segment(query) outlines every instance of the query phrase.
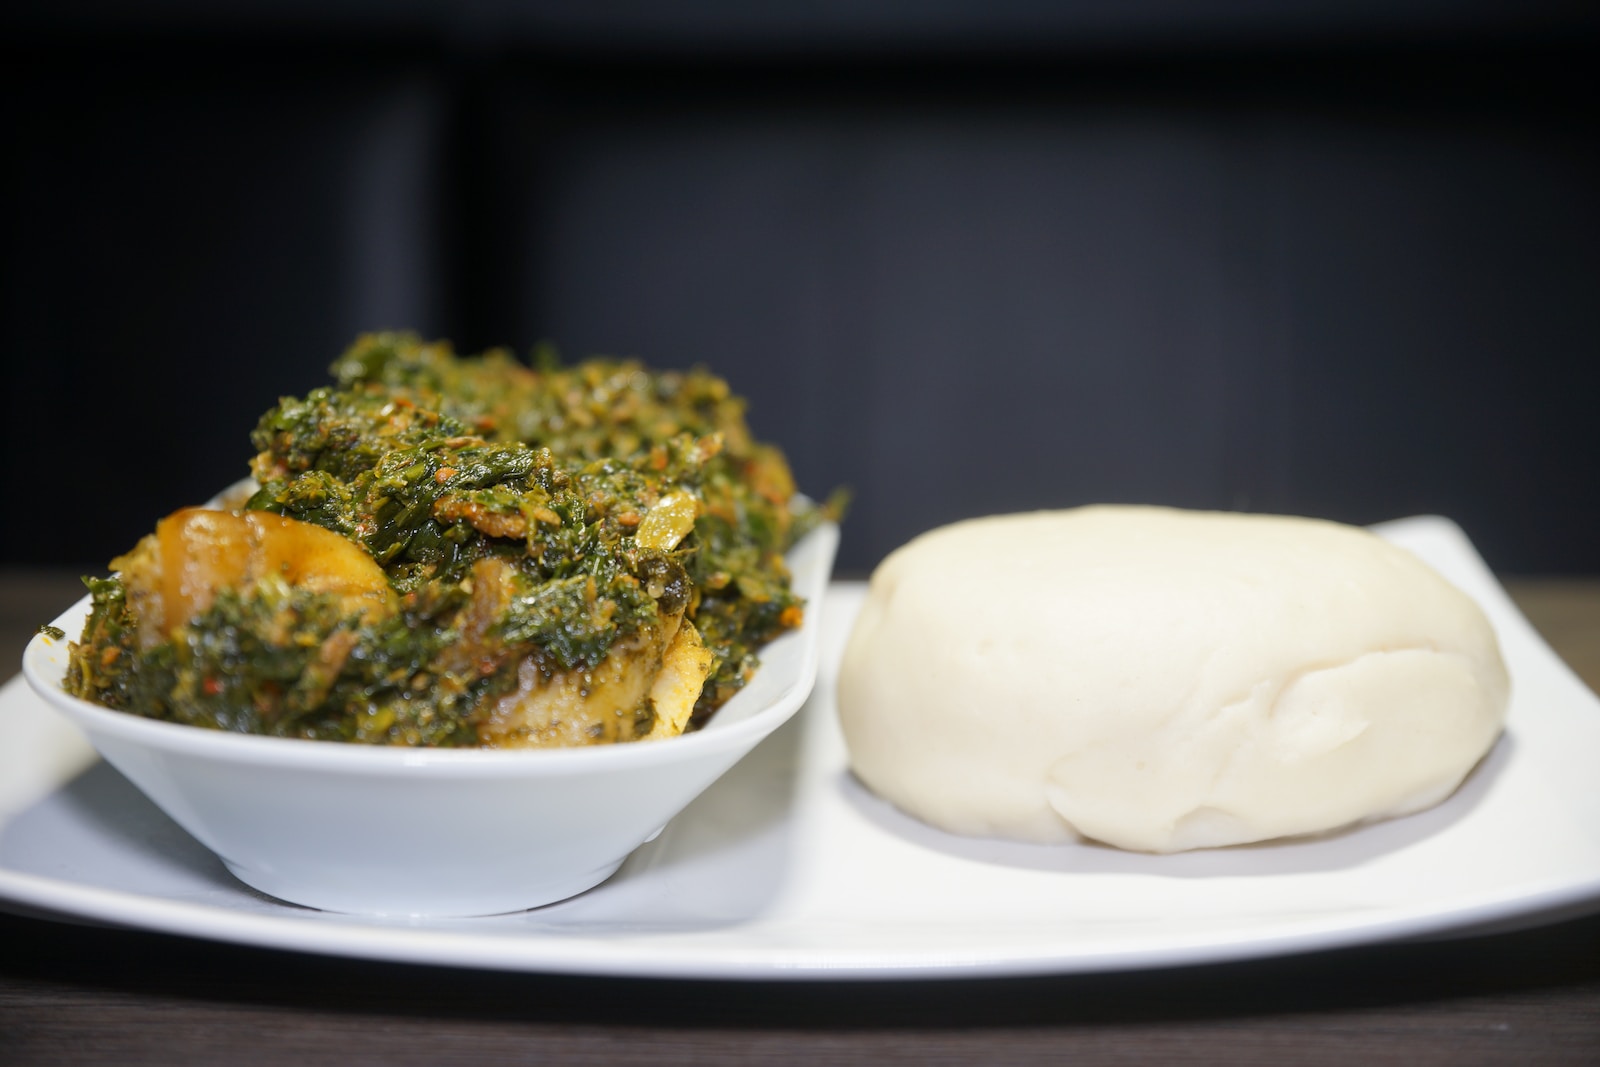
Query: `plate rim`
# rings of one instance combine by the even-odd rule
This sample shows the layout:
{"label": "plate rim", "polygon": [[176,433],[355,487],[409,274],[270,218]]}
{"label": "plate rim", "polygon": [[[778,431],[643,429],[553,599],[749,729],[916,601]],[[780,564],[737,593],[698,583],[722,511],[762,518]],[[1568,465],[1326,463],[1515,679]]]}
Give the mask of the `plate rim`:
{"label": "plate rim", "polygon": [[[502,928],[477,933],[434,928],[374,925],[256,913],[84,885],[0,868],[0,911],[18,903],[34,917],[191,937],[257,948],[296,951],[325,956],[516,972],[681,980],[862,981],[1016,977],[1106,973],[1196,966],[1345,949],[1380,943],[1464,937],[1526,928],[1600,912],[1600,874],[1582,883],[1554,883],[1533,892],[1500,893],[1444,911],[1412,907],[1374,923],[1348,910],[1299,920],[1269,935],[1245,939],[1227,932],[1201,933],[1140,949],[1115,948],[1064,956],[1047,947],[1034,952],[941,949],[919,958],[876,950],[852,953],[833,948],[747,947],[720,950],[693,961],[604,942],[508,937]],[[539,951],[521,951],[536,941]]]}

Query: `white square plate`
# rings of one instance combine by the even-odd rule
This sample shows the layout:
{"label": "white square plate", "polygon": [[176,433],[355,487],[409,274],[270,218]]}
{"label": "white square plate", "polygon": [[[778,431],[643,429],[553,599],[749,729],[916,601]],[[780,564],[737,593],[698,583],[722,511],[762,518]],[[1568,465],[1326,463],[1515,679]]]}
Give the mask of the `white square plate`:
{"label": "white square plate", "polygon": [[1515,687],[1506,735],[1455,796],[1431,811],[1314,840],[1163,856],[1131,854],[1093,845],[1035,846],[951,837],[908,819],[865,792],[849,774],[833,707],[833,673],[865,587],[835,584],[825,604],[821,674],[806,708],[630,858],[614,878],[576,899],[518,914],[466,920],[383,920],[326,914],[275,902],[246,888],[106,765],[17,678],[0,690],[0,905],[20,910],[250,944],[340,955],[517,970],[638,976],[845,979],[1067,973],[1199,963],[1528,925],[1600,909],[1600,703],[1546,646],[1505,595],[1461,532],[1447,520],[1427,517],[1385,524],[1377,532],[1420,555],[1482,604],[1498,632]]}

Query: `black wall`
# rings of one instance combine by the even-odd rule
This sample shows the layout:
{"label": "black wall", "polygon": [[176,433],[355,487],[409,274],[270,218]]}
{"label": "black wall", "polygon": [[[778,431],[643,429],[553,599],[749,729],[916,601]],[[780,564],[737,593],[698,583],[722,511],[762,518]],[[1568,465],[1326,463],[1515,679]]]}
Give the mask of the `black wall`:
{"label": "black wall", "polygon": [[660,366],[706,362],[749,396],[756,431],[785,445],[806,488],[856,490],[841,563],[858,572],[928,525],[980,512],[1114,500],[1296,512],[1367,522],[1430,510],[1458,519],[1498,570],[1600,573],[1600,324],[1600,162],[1593,76],[1598,21],[1579,6],[1387,4],[877,4],[789,7],[602,5],[242,5],[225,18],[198,5],[39,7],[1,22],[0,318],[5,354],[3,562],[101,566],[166,513],[243,475],[253,420],[282,393],[305,393],[358,330],[406,325],[474,348],[552,340],[568,355],[632,353]]}

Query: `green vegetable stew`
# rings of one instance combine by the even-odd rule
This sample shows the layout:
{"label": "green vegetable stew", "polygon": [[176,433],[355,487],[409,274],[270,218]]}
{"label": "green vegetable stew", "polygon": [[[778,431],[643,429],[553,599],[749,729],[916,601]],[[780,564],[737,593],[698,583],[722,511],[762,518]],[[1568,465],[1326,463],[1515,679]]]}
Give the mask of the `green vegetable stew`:
{"label": "green vegetable stew", "polygon": [[670,736],[701,723],[749,680],[761,645],[802,621],[803,606],[790,589],[782,554],[813,525],[839,517],[840,499],[818,507],[798,497],[783,453],[750,437],[739,398],[707,371],[653,372],[634,361],[594,360],[562,367],[546,352],[532,368],[497,350],[470,359],[408,333],[364,336],[332,366],[334,384],[278,403],[252,433],[255,492],[235,511],[187,509],[168,517],[132,551],[112,561],[113,577],[89,579],[93,610],[72,655],[66,685],[77,696],[148,717],[240,732],[381,744],[504,747],[574,745]]}

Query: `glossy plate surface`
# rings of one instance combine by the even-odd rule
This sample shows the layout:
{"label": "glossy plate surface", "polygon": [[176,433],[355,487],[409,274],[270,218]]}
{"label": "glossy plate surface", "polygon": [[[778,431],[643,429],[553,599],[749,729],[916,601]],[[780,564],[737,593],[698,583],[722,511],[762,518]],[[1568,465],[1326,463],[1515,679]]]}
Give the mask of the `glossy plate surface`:
{"label": "glossy plate surface", "polygon": [[512,915],[456,920],[364,919],[294,908],[253,893],[105,764],[17,678],[0,690],[0,902],[13,909],[265,946],[343,955],[516,970],[636,976],[841,979],[1067,973],[1201,963],[1532,924],[1600,909],[1600,792],[1591,785],[1600,748],[1600,701],[1571,674],[1521,617],[1456,527],[1438,518],[1387,523],[1378,532],[1416,552],[1483,604],[1499,635],[1515,686],[1507,733],[1457,794],[1433,811],[1314,840],[1166,856],[1132,855],[1097,846],[1034,846],[950,837],[909,820],[860,789],[848,773],[833,708],[833,673],[864,588],[835,584],[823,614],[821,674],[807,706],[626,861],[611,880],[572,900]]}

